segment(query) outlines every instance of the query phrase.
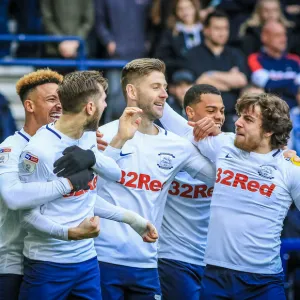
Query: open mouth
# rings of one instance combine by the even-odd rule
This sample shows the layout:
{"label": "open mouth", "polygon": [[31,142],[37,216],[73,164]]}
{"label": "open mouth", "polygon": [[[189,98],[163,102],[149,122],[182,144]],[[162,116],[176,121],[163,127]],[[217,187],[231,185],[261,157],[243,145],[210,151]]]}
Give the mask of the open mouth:
{"label": "open mouth", "polygon": [[164,103],[163,105],[163,103],[159,103],[155,102],[154,105],[158,107],[163,108]]}
{"label": "open mouth", "polygon": [[57,113],[52,113],[49,115],[51,119],[53,122],[58,120],[60,118],[61,114],[62,113],[59,113],[55,112]]}

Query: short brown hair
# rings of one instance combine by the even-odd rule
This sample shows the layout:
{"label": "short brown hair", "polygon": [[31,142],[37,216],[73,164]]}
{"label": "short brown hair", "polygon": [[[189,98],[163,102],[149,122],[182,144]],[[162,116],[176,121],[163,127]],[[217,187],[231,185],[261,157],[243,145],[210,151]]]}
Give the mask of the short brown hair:
{"label": "short brown hair", "polygon": [[156,71],[160,72],[164,74],[165,74],[166,68],[164,62],[158,59],[152,58],[142,58],[140,59],[136,59],[126,64],[122,71],[121,79],[121,83],[123,92],[125,99],[127,99],[126,88],[127,85],[132,83],[137,79],[150,74],[151,72]]}
{"label": "short brown hair", "polygon": [[48,83],[52,83],[59,84],[63,81],[63,76],[60,74],[56,72],[49,69],[39,69],[39,70],[29,73],[25,75],[17,81],[16,86],[16,91],[20,98],[23,103],[31,90],[32,91],[35,87]]}
{"label": "short brown hair", "polygon": [[272,94],[264,93],[257,94],[253,94],[246,93],[237,101],[236,108],[237,113],[239,114],[246,110],[250,109],[254,109],[255,106],[259,106],[261,110],[262,118],[262,127],[265,132],[272,132],[271,141],[271,148],[274,149],[281,148],[287,145],[290,133],[292,129],[292,123],[290,117],[288,104],[280,98]]}
{"label": "short brown hair", "polygon": [[107,80],[103,77],[101,72],[95,71],[76,71],[66,75],[61,83],[58,88],[58,94],[61,102],[62,108],[64,113],[79,113],[87,102],[89,98],[93,98],[97,96],[101,95],[98,84],[102,85],[104,92],[108,86]]}

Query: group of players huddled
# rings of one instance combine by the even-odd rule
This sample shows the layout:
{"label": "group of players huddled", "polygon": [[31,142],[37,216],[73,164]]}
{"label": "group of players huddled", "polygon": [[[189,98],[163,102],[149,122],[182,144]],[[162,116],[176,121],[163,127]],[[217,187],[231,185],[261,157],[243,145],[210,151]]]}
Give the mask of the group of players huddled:
{"label": "group of players huddled", "polygon": [[[287,104],[277,96],[265,93],[243,95],[237,102],[236,108],[238,116],[235,133],[221,133],[225,109],[220,92],[211,85],[195,85],[185,94],[184,105],[188,122],[169,107],[164,63],[157,59],[144,58],[131,61],[122,70],[121,84],[127,105],[120,119],[97,128],[106,104],[107,80],[98,71],[81,71],[69,73],[65,77],[48,69],[38,70],[24,76],[17,82],[16,89],[25,109],[25,123],[22,129],[6,139],[0,146],[0,300],[30,299],[58,300],[62,299],[127,300],[278,299],[285,299],[284,278],[280,257],[280,238],[283,221],[293,200],[300,209],[300,165],[293,151],[285,151],[292,125]],[[164,128],[158,126],[153,122],[159,119]]]}

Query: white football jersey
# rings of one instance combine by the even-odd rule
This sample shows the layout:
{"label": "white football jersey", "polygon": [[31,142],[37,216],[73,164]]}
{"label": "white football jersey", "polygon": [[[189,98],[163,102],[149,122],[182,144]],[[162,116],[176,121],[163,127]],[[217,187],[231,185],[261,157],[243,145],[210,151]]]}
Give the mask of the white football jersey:
{"label": "white football jersey", "polygon": [[[8,209],[0,195],[0,274],[23,274],[23,241],[26,233],[19,227],[19,212]],[[0,146],[0,176],[5,176],[5,174],[13,172],[18,172],[18,168],[19,158],[21,153],[31,137],[22,129],[13,135],[7,138]],[[0,194],[1,192],[1,186],[0,188]]]}
{"label": "white football jersey", "polygon": [[280,238],[284,219],[293,200],[298,208],[300,208],[300,167],[285,159],[281,150],[277,149],[265,154],[244,151],[234,146],[234,134],[223,134],[207,138],[197,143],[202,153],[216,163],[217,173],[211,205],[211,212],[205,257],[205,263],[236,270],[248,272],[268,274],[275,274],[283,271],[280,257]]}
{"label": "white football jersey", "polygon": [[267,274],[275,274],[283,271],[280,256],[280,237],[284,219],[293,200],[300,210],[300,167],[284,158],[281,150],[274,150],[267,154],[262,154],[251,152],[246,152],[235,147],[234,142],[235,135],[231,133],[223,133],[215,137],[208,137],[198,143],[194,142],[192,128],[188,126],[186,121],[169,107],[165,104],[164,115],[160,120],[165,127],[180,135],[185,136],[200,149],[201,153],[207,157],[216,164],[217,176],[211,203],[211,212],[204,263],[240,271]]}
{"label": "white football jersey", "polygon": [[[117,161],[122,171],[122,179],[118,182],[109,182],[104,180],[98,181],[101,185],[102,197],[111,203],[134,211],[153,223],[159,231],[161,225],[165,203],[169,187],[175,176],[181,170],[188,172],[191,176],[196,177],[211,184],[215,178],[215,171],[210,162],[202,156],[196,148],[188,141],[172,133],[159,128],[159,135],[147,135],[137,132],[133,138],[125,143]],[[132,229],[125,225],[107,220],[101,220],[101,235],[95,241],[96,248],[99,261],[134,267],[153,268],[157,267],[157,244],[148,244],[143,242],[141,238]],[[104,139],[109,142],[116,134],[118,130],[118,120],[98,128],[104,135]]]}
{"label": "white football jersey", "polygon": [[200,265],[204,266],[204,256],[206,245],[210,211],[210,205],[213,189],[213,185],[209,185],[191,177],[187,172],[180,171],[172,182],[168,194],[164,212],[162,225],[159,240],[159,246],[158,257],[163,258],[177,260],[192,264]]}
{"label": "white football jersey", "polygon": [[[69,146],[76,145],[84,149],[92,149],[96,147],[96,137],[95,132],[86,132],[80,139],[76,140],[72,139],[58,131],[53,124],[48,124],[40,129],[27,145],[21,155],[19,166],[19,171],[20,177],[23,182],[44,182],[56,180],[57,176],[53,172],[53,165],[56,160],[61,157],[64,149]],[[24,255],[31,259],[61,263],[73,263],[85,261],[96,256],[93,239],[88,239],[77,241],[65,241],[52,238],[36,231],[33,231],[28,233],[24,240]],[[96,185],[98,176],[89,183],[91,190],[74,192],[68,194],[60,197],[53,201],[40,206],[40,212],[50,220],[67,227],[77,227],[85,218],[94,216],[94,204],[97,197],[97,192]],[[111,158],[106,158],[113,162],[119,170],[119,168]],[[110,174],[110,169],[106,171]]]}

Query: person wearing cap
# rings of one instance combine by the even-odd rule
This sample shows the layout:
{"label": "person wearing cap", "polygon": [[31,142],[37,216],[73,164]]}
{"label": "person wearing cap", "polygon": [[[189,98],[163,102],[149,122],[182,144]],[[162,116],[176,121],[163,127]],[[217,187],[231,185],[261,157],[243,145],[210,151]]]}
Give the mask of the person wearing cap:
{"label": "person wearing cap", "polygon": [[192,87],[195,82],[195,76],[190,70],[186,69],[182,69],[175,72],[173,74],[171,82],[172,87],[170,89],[170,95],[167,101],[170,106],[179,114],[186,118],[186,114],[183,105],[185,93]]}

